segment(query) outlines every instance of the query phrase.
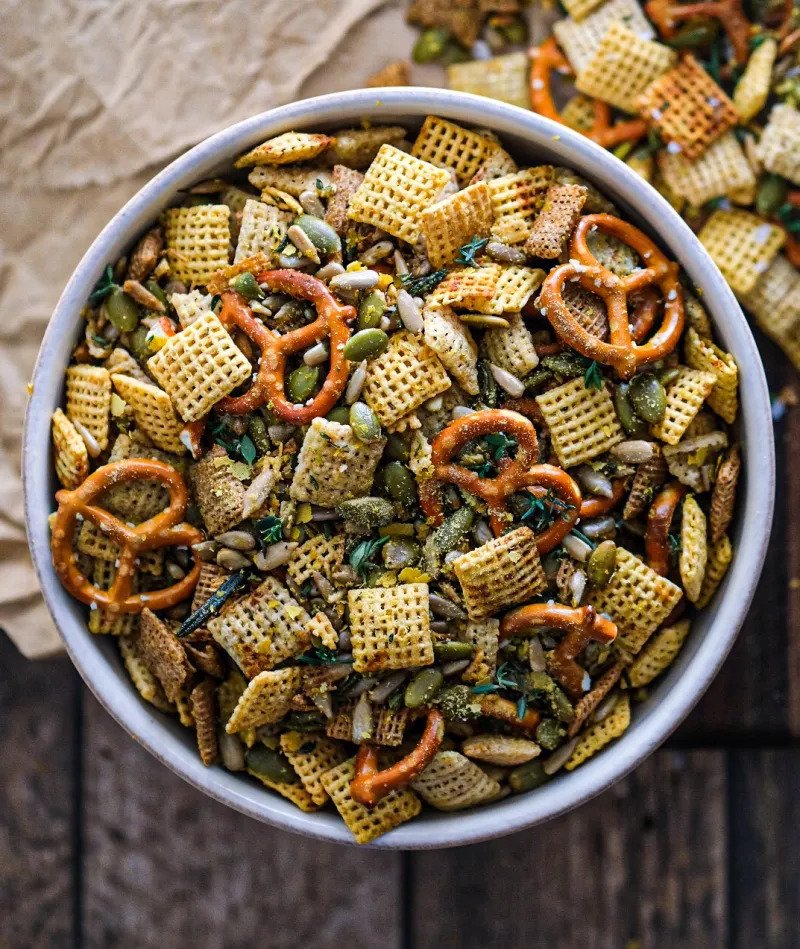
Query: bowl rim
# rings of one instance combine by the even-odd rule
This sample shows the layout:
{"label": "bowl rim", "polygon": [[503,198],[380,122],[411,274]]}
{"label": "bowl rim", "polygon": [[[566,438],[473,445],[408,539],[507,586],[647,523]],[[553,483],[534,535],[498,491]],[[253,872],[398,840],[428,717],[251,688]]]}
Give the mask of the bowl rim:
{"label": "bowl rim", "polygon": [[667,246],[702,292],[718,331],[737,356],[741,373],[741,419],[746,491],[740,493],[739,536],[747,539],[738,549],[720,593],[708,610],[709,627],[641,708],[626,736],[572,773],[560,775],[538,790],[477,809],[453,814],[432,813],[401,826],[368,846],[377,849],[430,849],[463,845],[501,836],[559,816],[612,786],[658,747],[690,711],[711,682],[735,640],[753,596],[766,554],[774,504],[775,462],[769,394],[761,360],[748,324],[733,294],[693,232],[660,194],[617,158],[574,131],[518,107],[474,95],[424,87],[397,87],[334,93],[276,107],[220,130],[177,158],[146,183],[106,225],[87,250],[64,287],[44,335],[34,369],[23,434],[22,457],[25,518],[32,557],[46,604],[73,663],[95,696],[127,733],[186,781],[218,801],[267,824],[321,839],[354,844],[349,832],[336,814],[305,814],[280,797],[216,766],[209,770],[166,717],[147,707],[133,688],[119,689],[120,670],[78,617],[73,600],[61,586],[50,563],[48,517],[52,506],[52,465],[40,462],[50,454],[50,415],[60,400],[65,362],[59,351],[74,341],[81,306],[116,245],[125,246],[145,227],[155,205],[164,206],[179,189],[198,177],[201,168],[228,160],[263,138],[292,128],[341,126],[361,115],[382,121],[413,122],[433,114],[526,139],[531,149],[548,149],[560,163],[576,168],[622,202]]}

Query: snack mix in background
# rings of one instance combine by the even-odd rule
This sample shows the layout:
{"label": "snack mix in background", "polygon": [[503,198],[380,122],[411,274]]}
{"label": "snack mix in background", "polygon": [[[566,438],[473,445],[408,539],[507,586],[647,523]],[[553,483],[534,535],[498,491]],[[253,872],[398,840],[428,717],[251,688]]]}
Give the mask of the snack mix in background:
{"label": "snack mix in background", "polygon": [[[66,589],[86,605],[88,630],[115,637],[126,669],[143,700],[195,731],[202,762],[246,773],[308,812],[334,805],[358,842],[367,843],[428,808],[452,812],[533,790],[563,768],[571,771],[624,733],[636,704],[679,653],[695,611],[709,603],[734,556],[729,536],[740,464],[736,435],[738,368],[715,343],[708,315],[678,266],[594,188],[567,168],[519,164],[493,135],[429,116],[418,130],[375,125],[320,134],[285,132],[242,155],[225,177],[199,182],[104,273],[84,307],[85,329],[66,372],[65,403],[51,422],[59,490],[52,520],[53,561]],[[744,212],[717,209],[706,225],[707,242],[737,253],[737,279],[775,267],[783,238],[730,242]]]}

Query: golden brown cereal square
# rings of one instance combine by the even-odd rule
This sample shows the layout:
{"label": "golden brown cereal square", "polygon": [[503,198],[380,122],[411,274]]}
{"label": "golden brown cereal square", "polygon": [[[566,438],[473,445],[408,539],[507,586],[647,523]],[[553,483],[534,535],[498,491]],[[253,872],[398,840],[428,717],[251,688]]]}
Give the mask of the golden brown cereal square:
{"label": "golden brown cereal square", "polygon": [[493,235],[502,242],[513,245],[526,240],[533,222],[544,202],[545,195],[553,179],[553,166],[537,166],[508,174],[492,179],[489,184],[494,220],[492,231]]}
{"label": "golden brown cereal square", "polygon": [[665,577],[661,576],[636,556],[624,548],[618,547],[616,569],[609,583],[604,588],[591,588],[587,600],[600,613],[607,614],[618,625],[617,643],[633,654],[637,654],[650,636],[670,614],[682,597],[681,589]]}
{"label": "golden brown cereal square", "polygon": [[[621,22],[642,39],[648,40],[653,38],[655,33],[638,0],[609,0],[579,22],[570,17],[562,18],[553,24],[553,31],[560,46],[570,63],[575,73],[579,73],[590,59],[612,22]],[[562,109],[562,119],[566,115]]]}
{"label": "golden brown cereal square", "polygon": [[217,734],[217,721],[216,688],[213,678],[205,678],[190,691],[190,699],[192,714],[196,731],[196,736],[199,754],[204,765],[210,766],[217,760],[219,753],[219,746]]}
{"label": "golden brown cereal square", "polygon": [[96,444],[98,450],[102,451],[107,447],[109,431],[111,395],[111,378],[108,370],[102,367],[78,364],[68,367],[66,374],[66,416],[81,435],[81,427]]}
{"label": "golden brown cereal square", "polygon": [[665,628],[655,634],[639,655],[628,671],[626,677],[629,685],[633,688],[640,688],[648,685],[668,668],[677,656],[689,632],[691,624],[689,620],[683,620],[673,625]]}
{"label": "golden brown cereal square", "polygon": [[68,489],[73,489],[83,482],[88,475],[89,471],[88,455],[85,443],[63,411],[59,408],[53,413],[51,425],[52,438],[54,449],[54,460],[57,477],[62,486]]}
{"label": "golden brown cereal square", "polygon": [[448,306],[440,309],[426,308],[424,312],[424,337],[426,345],[435,352],[446,369],[466,393],[477,396],[479,390],[477,372],[477,347],[468,328]]}
{"label": "golden brown cereal square", "polygon": [[449,388],[451,383],[446,371],[435,352],[420,338],[406,330],[392,334],[388,347],[382,354],[368,363],[366,380],[363,391],[363,399],[373,409],[382,425],[389,426],[406,416],[423,403]]}
{"label": "golden brown cereal square", "polygon": [[381,228],[390,234],[411,244],[415,244],[421,232],[422,212],[436,201],[450,177],[445,170],[414,156],[401,151],[393,145],[384,144],[367,170],[364,179],[350,200],[348,214],[351,220]]}
{"label": "golden brown cereal square", "polygon": [[461,638],[475,647],[475,651],[468,667],[463,671],[462,676],[464,682],[477,683],[493,679],[496,668],[499,645],[499,620],[488,618],[479,621],[471,620],[467,622]]}
{"label": "golden brown cereal square", "polygon": [[358,844],[366,844],[416,816],[421,811],[421,803],[413,792],[406,789],[393,791],[378,802],[376,806],[369,809],[354,800],[349,787],[354,777],[354,757],[325,772],[321,778],[322,786],[330,797],[345,823]]}
{"label": "golden brown cereal square", "polygon": [[[92,634],[102,634],[123,637],[129,637],[137,631],[139,623],[139,617],[134,614],[123,614],[101,607],[92,607],[90,609],[87,627]],[[116,578],[117,571],[113,561],[96,559],[91,563],[91,575],[93,584],[100,589],[109,590]],[[135,574],[133,580],[133,592],[139,592],[141,585],[141,575]],[[88,572],[84,569],[84,575],[89,576]]]}
{"label": "golden brown cereal square", "polygon": [[411,583],[389,588],[380,587],[350,590],[348,596],[354,670],[362,673],[429,665],[433,662],[433,647],[430,625],[427,583]]}
{"label": "golden brown cereal square", "polygon": [[322,806],[328,801],[328,795],[322,783],[322,776],[345,761],[349,754],[346,747],[335,741],[313,734],[290,731],[283,734],[280,739],[281,749],[298,775],[304,787],[315,804]]}
{"label": "golden brown cereal square", "polygon": [[483,338],[483,350],[490,362],[506,370],[521,379],[530,373],[539,364],[539,358],[531,335],[520,313],[512,313],[507,316],[509,327],[491,328],[485,331]]}
{"label": "golden brown cereal square", "polygon": [[[271,269],[269,254],[259,250],[248,256],[243,256],[235,262],[216,271],[207,282],[207,290],[213,294],[220,294],[229,288],[234,278],[246,273],[256,276],[263,271]],[[276,214],[280,213],[274,208]]]}
{"label": "golden brown cereal square", "polygon": [[613,740],[620,737],[628,728],[631,720],[630,707],[630,700],[628,694],[620,694],[614,707],[608,715],[600,721],[593,724],[579,737],[578,742],[565,765],[566,770],[570,771],[590,758]]}
{"label": "golden brown cereal square", "polygon": [[[173,293],[170,297],[170,301],[177,315],[181,327],[185,328],[201,316],[211,312],[212,296],[196,288],[186,293]],[[117,371],[130,375],[133,374],[121,365]],[[146,375],[143,381],[150,381]]]}
{"label": "golden brown cereal square", "polygon": [[260,165],[284,165],[314,159],[330,146],[336,140],[329,136],[318,133],[306,133],[289,131],[268,140],[239,157],[233,165],[238,168]]}
{"label": "golden brown cereal square", "polygon": [[310,618],[308,614],[275,577],[268,576],[257,588],[236,602],[220,615],[209,621],[208,628],[216,642],[223,648],[248,676],[254,676],[306,651],[311,643],[307,627]]}
{"label": "golden brown cereal square", "polygon": [[725,421],[730,424],[734,423],[738,409],[738,367],[733,356],[716,346],[710,339],[702,338],[691,326],[685,336],[685,351],[687,364],[692,368],[713,373],[716,379],[713,389],[707,398],[708,405]]}
{"label": "golden brown cereal square", "polygon": [[610,23],[602,39],[591,57],[578,74],[575,85],[579,91],[608,103],[625,112],[633,113],[637,111],[638,98],[652,82],[673,66],[677,55],[667,47],[647,39],[643,39],[620,22],[616,21]]}
{"label": "golden brown cereal square", "polygon": [[679,556],[679,570],[686,597],[691,602],[695,602],[699,597],[706,566],[708,550],[706,517],[693,495],[689,495],[684,501],[681,522],[681,548]]}
{"label": "golden brown cereal square", "polygon": [[406,15],[407,22],[422,27],[441,27],[454,36],[461,45],[469,50],[479,36],[482,18],[478,0],[412,0]]}
{"label": "golden brown cereal square", "polygon": [[785,241],[784,230],[754,214],[739,210],[715,210],[697,236],[736,294],[744,296],[752,290],[761,275],[767,270]]}
{"label": "golden brown cereal square", "polygon": [[758,156],[767,170],[788,179],[796,185],[800,185],[800,114],[795,106],[788,103],[780,103],[773,106],[757,147]]}
{"label": "golden brown cereal square", "polygon": [[183,646],[166,624],[146,607],[141,613],[137,644],[137,648],[145,665],[160,682],[168,699],[173,702],[177,701],[180,691],[187,685],[194,673]]}
{"label": "golden brown cereal square", "polygon": [[727,535],[723,535],[709,550],[707,564],[700,595],[695,605],[698,609],[707,606],[719,587],[730,565],[733,555],[732,545]]}
{"label": "golden brown cereal square", "polygon": [[525,244],[525,251],[529,256],[550,259],[557,259],[564,250],[578,220],[587,196],[586,188],[572,184],[553,184],[547,190],[542,208],[533,222]]}
{"label": "golden brown cereal square", "polygon": [[582,21],[585,17],[592,13],[602,2],[602,0],[563,0],[563,4],[569,16],[578,22]]}
{"label": "golden brown cereal square", "polygon": [[651,433],[669,445],[677,445],[691,422],[703,406],[705,400],[713,389],[716,379],[713,373],[678,366],[679,374],[667,387],[666,411],[661,421],[651,427]]}
{"label": "golden brown cereal square", "polygon": [[742,303],[755,315],[758,326],[783,349],[796,367],[800,369],[800,272],[782,255],[778,255],[756,283],[752,290],[742,296]]}
{"label": "golden brown cereal square", "polygon": [[326,507],[333,507],[349,499],[369,493],[377,466],[386,441],[382,438],[372,442],[364,442],[354,435],[349,425],[344,425],[321,418],[314,418],[305,436],[298,458],[290,490],[291,498],[300,501],[306,501]]}
{"label": "golden brown cereal square", "polygon": [[488,303],[478,300],[474,307],[476,311],[495,315],[516,314],[524,307],[534,292],[541,284],[544,278],[544,272],[540,269],[518,266],[502,266],[497,265],[499,269],[492,299]]}
{"label": "golden brown cereal square", "polygon": [[215,444],[199,461],[193,464],[190,470],[190,478],[199,510],[210,535],[215,536],[229,530],[241,521],[244,501],[245,489],[240,480],[231,471],[232,462],[224,448]]}
{"label": "golden brown cereal square", "polygon": [[168,394],[162,389],[148,382],[144,382],[123,374],[113,374],[112,379],[114,387],[119,395],[130,407],[138,428],[157,446],[165,451],[180,454],[186,453],[186,448],[180,438],[183,428],[183,424],[176,414]]}
{"label": "golden brown cereal square", "polygon": [[405,708],[394,710],[384,706],[377,709],[374,718],[374,734],[372,739],[375,743],[383,746],[396,747],[402,744],[405,735],[405,731],[411,720],[413,714],[411,709]]}
{"label": "golden brown cereal square", "polygon": [[421,217],[423,234],[426,240],[428,258],[435,269],[454,263],[461,247],[475,237],[489,236],[493,219],[489,188],[487,182],[478,182],[441,200],[424,210]]}
{"label": "golden brown cereal square", "polygon": [[167,247],[167,254],[174,277],[191,286],[204,285],[214,272],[227,265],[230,240],[230,230],[229,226],[230,210],[226,205],[199,205],[194,207],[172,208],[163,213]]}
{"label": "golden brown cereal square", "polygon": [[306,630],[312,642],[316,639],[320,641],[323,646],[328,649],[335,650],[338,645],[339,635],[328,616],[322,612],[317,612],[309,621],[306,627]]}
{"label": "golden brown cereal square", "polygon": [[752,188],[756,182],[753,171],[733,131],[724,134],[711,144],[698,158],[691,160],[684,153],[662,150],[658,156],[659,168],[668,186],[692,205],[699,206],[714,198],[721,197]]}
{"label": "golden brown cereal square", "polygon": [[602,673],[592,685],[591,690],[582,696],[575,706],[575,716],[568,728],[568,737],[574,737],[583,727],[586,722],[593,714],[600,704],[616,685],[625,669],[625,663],[618,661]]}
{"label": "golden brown cereal square", "polygon": [[529,70],[529,62],[526,52],[515,52],[483,60],[470,61],[451,64],[447,68],[448,87],[455,90],[484,96],[524,108],[529,108],[528,74]]}
{"label": "golden brown cereal square", "polygon": [[454,811],[476,806],[485,803],[500,793],[500,784],[488,775],[476,764],[457,751],[440,751],[423,772],[412,783],[413,789],[418,792],[425,802],[438,810],[447,811]]}
{"label": "golden brown cereal square", "polygon": [[167,394],[185,422],[195,421],[206,415],[215,404],[252,375],[252,369],[249,361],[235,344],[230,335],[215,314],[209,312],[201,316],[180,332],[169,338],[165,345],[148,360],[148,368]]}
{"label": "golden brown cereal square", "polygon": [[321,534],[308,539],[294,549],[287,566],[287,577],[298,589],[317,572],[328,580],[332,580],[333,571],[342,564],[345,541],[344,535],[340,534],[329,538]]}
{"label": "golden brown cereal square", "polygon": [[452,564],[454,572],[460,583],[467,611],[471,619],[480,620],[510,606],[530,600],[545,588],[546,580],[537,549],[535,536],[528,527],[520,527],[454,559]]}
{"label": "golden brown cereal square", "polygon": [[288,667],[277,670],[266,670],[253,677],[240,697],[237,704],[225,726],[227,732],[231,734],[253,727],[275,723],[285,716],[289,710],[293,696],[300,690],[301,680],[301,671],[299,667]]}
{"label": "golden brown cereal square", "polygon": [[598,389],[587,388],[582,377],[577,377],[541,395],[536,398],[549,429],[554,450],[562,467],[569,468],[587,461],[607,451],[625,437],[617,417],[611,397],[605,386]]}
{"label": "golden brown cereal square", "polygon": [[428,115],[425,120],[412,148],[412,155],[436,166],[450,169],[455,172],[458,183],[462,186],[468,182],[487,158],[499,147],[495,141],[485,136],[438,117]]}
{"label": "golden brown cereal square", "polygon": [[477,310],[479,306],[485,311],[490,305],[495,295],[500,273],[500,265],[492,263],[477,267],[467,267],[451,270],[428,297],[427,302],[430,308],[439,309],[452,306],[469,310]]}
{"label": "golden brown cereal square", "polygon": [[143,660],[138,645],[138,637],[134,635],[120,636],[118,641],[120,652],[126,670],[137,691],[143,699],[162,711],[171,711],[172,707],[164,692],[159,680],[152,674]]}

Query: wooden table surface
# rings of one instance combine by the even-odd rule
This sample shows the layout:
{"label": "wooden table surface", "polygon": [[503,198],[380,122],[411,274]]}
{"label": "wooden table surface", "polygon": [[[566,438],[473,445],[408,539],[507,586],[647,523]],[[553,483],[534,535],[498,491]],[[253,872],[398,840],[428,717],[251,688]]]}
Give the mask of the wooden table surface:
{"label": "wooden table surface", "polygon": [[[182,782],[126,736],[85,689],[66,658],[27,663],[0,633],[0,947],[158,947],[368,947],[378,949],[444,946],[565,949],[677,947],[800,947],[800,467],[800,407],[776,424],[778,495],[770,552],[751,614],[723,670],[691,716],[664,748],[604,795],[550,824],[489,843],[427,854],[378,853],[314,842],[266,827],[224,808]],[[760,339],[773,392],[796,377],[770,344]]]}

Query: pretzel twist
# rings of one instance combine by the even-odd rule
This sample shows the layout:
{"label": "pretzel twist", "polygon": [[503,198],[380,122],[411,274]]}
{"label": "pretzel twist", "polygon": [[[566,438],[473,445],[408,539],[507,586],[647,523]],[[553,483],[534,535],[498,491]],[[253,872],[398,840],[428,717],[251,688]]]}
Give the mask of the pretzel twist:
{"label": "pretzel twist", "polygon": [[663,488],[655,497],[650,506],[645,534],[645,549],[648,565],[660,575],[665,576],[669,573],[670,559],[669,531],[676,509],[687,491],[685,486],[676,481]]}
{"label": "pretzel twist", "polygon": [[[624,380],[632,377],[640,367],[663,358],[675,349],[683,329],[685,318],[682,288],[679,283],[677,264],[669,260],[645,234],[629,223],[607,214],[597,214],[581,217],[571,240],[570,261],[552,270],[544,281],[540,296],[541,305],[556,334],[571,347],[586,357],[613,368]],[[570,312],[563,298],[563,289],[568,281],[576,281],[587,290],[602,298],[607,309],[610,342],[604,342],[584,329]],[[621,240],[637,252],[647,265],[627,276],[619,277],[602,265],[592,254],[587,243],[588,233],[597,228]],[[660,325],[649,341],[637,343],[630,325],[629,300],[630,295],[655,285],[662,295],[664,307]]]}
{"label": "pretzel twist", "polygon": [[736,62],[741,65],[747,61],[749,53],[749,42],[751,34],[751,25],[743,9],[742,0],[704,0],[692,3],[682,3],[671,0],[650,0],[645,5],[645,11],[658,28],[661,38],[672,39],[678,31],[677,24],[688,19],[709,17],[717,20],[725,31],[732,45]]}
{"label": "pretzel twist", "polygon": [[[257,277],[258,282],[273,291],[311,302],[317,309],[317,318],[309,324],[281,335],[266,327],[254,317],[244,298],[232,291],[222,293],[223,305],[219,316],[224,325],[237,325],[261,351],[259,367],[252,385],[242,396],[223,398],[217,405],[221,411],[236,415],[246,414],[268,403],[279,418],[291,424],[302,425],[328,413],[340,398],[347,384],[349,365],[342,352],[350,336],[348,324],[356,315],[352,306],[340,306],[323,282],[313,276],[293,270],[274,270],[260,273]],[[307,404],[299,405],[290,403],[285,396],[285,376],[287,360],[293,354],[311,347],[327,336],[330,340],[330,362],[328,374],[319,392]]]}
{"label": "pretzel twist", "polygon": [[406,787],[421,774],[436,754],[443,740],[445,731],[443,714],[437,709],[432,708],[428,710],[425,728],[418,744],[411,752],[391,766],[383,770],[378,770],[378,752],[375,746],[369,743],[360,745],[355,764],[355,776],[351,783],[351,794],[354,800],[367,807],[373,807],[382,799],[392,792]]}
{"label": "pretzel twist", "polygon": [[[528,52],[532,63],[530,75],[530,101],[532,110],[563,125],[566,124],[555,105],[551,89],[552,72],[556,71],[566,75],[571,75],[573,71],[567,59],[559,49],[554,37],[550,37],[538,47],[534,47]],[[598,99],[592,99],[594,115],[593,125],[587,130],[576,130],[601,146],[608,148],[630,141],[635,141],[647,133],[647,123],[641,119],[631,119],[613,125],[610,105]]]}
{"label": "pretzel twist", "polygon": [[[181,475],[170,465],[151,459],[127,459],[101,466],[74,490],[59,490],[55,496],[59,506],[52,529],[51,544],[53,564],[62,583],[71,594],[82,602],[104,608],[113,613],[137,614],[147,607],[153,610],[167,609],[187,598],[197,585],[201,565],[196,555],[193,569],[181,580],[167,588],[146,593],[133,593],[132,588],[139,556],[148,551],[170,546],[190,546],[204,540],[202,532],[183,521],[187,506],[187,488]],[[169,506],[163,511],[133,528],[92,502],[111,487],[139,479],[159,481],[169,491]],[[110,589],[103,590],[92,584],[78,569],[73,548],[74,534],[79,518],[93,523],[120,548],[116,574]]]}
{"label": "pretzel twist", "polygon": [[525,633],[537,627],[545,626],[566,631],[566,635],[548,658],[548,669],[572,698],[579,697],[586,691],[583,687],[585,671],[575,660],[590,641],[609,643],[615,639],[617,634],[616,624],[597,613],[592,606],[571,608],[560,604],[529,604],[510,612],[500,621],[500,640]]}
{"label": "pretzel twist", "polygon": [[[465,416],[452,422],[435,437],[432,447],[433,478],[428,480],[420,494],[420,504],[425,514],[437,525],[444,520],[444,508],[435,482],[447,482],[481,498],[487,503],[491,529],[497,537],[508,527],[507,497],[526,488],[540,498],[549,490],[569,506],[544,532],[537,536],[538,553],[545,553],[557,546],[570,530],[577,519],[581,501],[581,492],[574,480],[561,468],[548,464],[536,464],[538,453],[538,441],[534,424],[521,414],[503,409],[490,409]],[[464,446],[476,439],[499,431],[516,439],[518,446],[516,457],[499,462],[499,473],[493,478],[487,478],[451,461]]]}

